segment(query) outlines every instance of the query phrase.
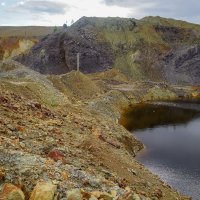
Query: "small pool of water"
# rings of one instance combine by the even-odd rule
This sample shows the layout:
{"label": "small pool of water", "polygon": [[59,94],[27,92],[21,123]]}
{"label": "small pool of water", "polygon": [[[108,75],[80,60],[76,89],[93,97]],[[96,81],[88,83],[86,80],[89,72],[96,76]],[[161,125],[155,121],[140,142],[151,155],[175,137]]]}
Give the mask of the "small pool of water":
{"label": "small pool of water", "polygon": [[200,104],[197,102],[171,102],[173,103],[165,102],[159,102],[151,104],[142,104],[132,108],[123,115],[121,119],[121,122],[128,130],[133,131],[136,136],[146,147],[136,158],[154,173],[159,175],[164,180],[183,194],[191,196],[196,200],[200,200]]}

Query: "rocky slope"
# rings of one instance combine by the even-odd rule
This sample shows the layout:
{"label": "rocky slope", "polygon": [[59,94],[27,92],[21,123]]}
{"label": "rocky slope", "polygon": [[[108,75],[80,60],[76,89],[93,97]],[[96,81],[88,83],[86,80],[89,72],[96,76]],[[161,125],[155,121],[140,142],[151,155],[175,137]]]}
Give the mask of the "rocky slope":
{"label": "rocky slope", "polygon": [[111,67],[113,63],[113,53],[111,48],[107,42],[97,38],[97,32],[94,26],[83,19],[78,23],[75,24],[69,28],[60,32],[61,33],[56,33],[42,39],[37,45],[33,47],[30,53],[18,59],[16,59],[35,70],[45,74],[62,74],[70,71],[76,69],[76,57],[78,52],[82,53],[81,54],[81,71],[86,72],[95,72],[104,70]]}
{"label": "rocky slope", "polygon": [[[144,146],[119,123],[121,114],[129,105],[154,100],[171,100],[181,98],[191,98],[200,99],[200,88],[189,84],[199,84],[198,70],[199,54],[198,40],[199,34],[199,26],[177,21],[158,18],[146,18],[140,21],[131,19],[109,18],[83,18],[69,28],[45,37],[30,50],[19,57],[15,58],[29,67],[12,60],[7,59],[0,63],[0,199],[7,200],[22,200],[26,199],[35,200],[61,200],[132,200],[185,200],[190,198],[183,196],[150,172],[133,158]],[[76,52],[81,52],[81,69],[85,74],[73,70],[76,66]],[[12,40],[8,39],[8,43],[3,42],[3,53]],[[168,83],[177,83],[180,85],[173,85]],[[183,83],[190,85],[184,87]]]}
{"label": "rocky slope", "polygon": [[190,23],[157,17],[148,17],[141,20],[117,18],[91,18],[83,17],[70,27],[56,34],[51,35],[45,38],[32,48],[29,54],[16,59],[35,70],[45,74],[61,74],[76,69],[76,53],[81,53],[80,59],[81,65],[81,71],[87,73],[102,71],[111,68],[117,68],[134,79],[134,80],[147,79],[154,81],[164,81],[176,84],[183,84],[198,85],[200,82],[198,74],[200,70],[199,65],[199,56],[200,26]]}
{"label": "rocky slope", "polygon": [[[0,198],[9,199],[14,195],[13,199],[25,199],[35,200],[39,198],[53,200],[54,196],[58,199],[111,199],[163,199],[167,200],[186,199],[157,177],[144,168],[144,167],[133,158],[143,145],[118,123],[121,111],[130,104],[153,99],[172,99],[177,98],[179,93],[190,96],[194,93],[199,96],[199,88],[175,88],[162,83],[158,84],[151,82],[133,82],[117,70],[113,69],[102,73],[87,75],[73,71],[65,75],[57,75],[45,76],[31,70],[15,62],[6,61],[0,67],[0,145],[0,187],[2,191]],[[4,183],[12,183],[13,185]]]}

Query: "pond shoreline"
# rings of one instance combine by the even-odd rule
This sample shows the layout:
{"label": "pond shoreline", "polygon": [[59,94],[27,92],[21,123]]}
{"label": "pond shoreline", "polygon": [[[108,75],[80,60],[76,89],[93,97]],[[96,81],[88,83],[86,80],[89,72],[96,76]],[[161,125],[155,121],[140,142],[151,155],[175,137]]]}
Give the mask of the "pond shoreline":
{"label": "pond shoreline", "polygon": [[[173,172],[172,170],[177,170],[179,169],[169,167],[165,164],[160,164],[165,162],[164,158],[167,154],[167,158],[170,162],[170,156],[174,159],[175,155],[178,156],[175,160],[171,161],[176,167],[176,159],[178,158],[177,163],[180,161],[183,162],[178,155],[177,150],[174,149],[173,142],[175,146],[176,137],[170,134],[168,139],[167,134],[174,131],[178,132],[178,127],[182,127],[181,132],[183,132],[185,124],[191,124],[191,122],[197,120],[200,116],[200,109],[196,107],[200,106],[199,102],[195,101],[186,102],[182,101],[162,102],[149,102],[145,104],[139,104],[133,107],[133,111],[129,110],[130,113],[125,116],[133,119],[132,120],[135,126],[133,135],[146,146],[137,154],[136,159],[141,162],[154,173],[159,175],[162,179],[166,181],[181,192],[194,197],[194,199],[198,200],[200,194],[193,191],[196,186],[193,182],[191,182],[189,186],[184,185],[183,179],[181,174],[182,172],[181,168],[175,173],[177,177],[173,179],[170,174]],[[138,120],[144,120],[146,128],[134,122]],[[124,123],[124,125],[130,131],[134,128],[128,125],[129,124]],[[164,136],[164,141],[162,141],[162,133],[166,128],[166,132]],[[184,165],[183,169],[189,170],[191,166]],[[182,116],[182,121],[178,120],[178,122],[176,125],[176,119]],[[182,180],[183,184],[176,183],[178,179]],[[166,127],[177,127],[176,129],[170,129]],[[190,189],[191,191],[186,190],[182,189],[185,187]],[[143,114],[142,118],[140,118],[140,114],[138,110]],[[190,176],[188,174],[188,181],[192,181],[191,180]],[[188,157],[187,152],[185,149],[185,156]],[[198,156],[197,158],[191,162],[194,164],[195,160],[198,160]],[[174,125],[170,119],[171,117],[174,121]],[[149,119],[149,125],[147,122],[148,117],[152,119]],[[188,115],[185,119],[182,115]],[[169,172],[164,169],[165,165]],[[156,154],[156,149],[157,147],[159,150]],[[164,120],[163,115],[167,115]],[[184,145],[184,146],[187,150],[187,146],[188,145]],[[163,131],[160,133],[154,131]],[[189,152],[191,146],[188,146]],[[159,163],[157,168],[156,166],[158,161]],[[186,139],[189,143],[191,140]],[[165,113],[169,112],[169,116]],[[155,121],[151,120],[155,117]],[[163,161],[159,162],[159,158]],[[178,142],[179,146],[182,143]],[[199,185],[200,183],[200,176],[199,178]],[[158,117],[154,116],[158,114]],[[169,140],[170,136],[172,140]],[[181,146],[176,148],[182,148]],[[171,148],[173,149],[169,149],[168,146]],[[171,143],[169,146],[169,141]],[[165,148],[163,147],[167,144]],[[198,182],[195,178],[194,180]],[[154,161],[155,163],[155,168],[154,165]],[[145,110],[144,112],[141,110]],[[192,141],[191,144],[193,146]],[[175,154],[172,152],[176,152]],[[127,122],[130,123],[131,121]],[[200,150],[199,153],[200,156]],[[169,173],[169,175],[166,174]]]}

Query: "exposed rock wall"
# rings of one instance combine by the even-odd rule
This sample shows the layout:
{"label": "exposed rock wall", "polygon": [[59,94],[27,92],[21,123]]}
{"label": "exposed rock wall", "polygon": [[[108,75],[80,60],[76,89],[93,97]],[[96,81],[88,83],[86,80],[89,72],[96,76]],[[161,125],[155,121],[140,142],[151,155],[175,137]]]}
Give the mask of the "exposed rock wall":
{"label": "exposed rock wall", "polygon": [[173,51],[164,58],[164,66],[165,76],[167,80],[171,83],[178,84],[187,84],[189,83],[193,85],[199,85],[200,83],[200,45],[196,45],[194,46],[188,47],[181,49],[175,50]]}
{"label": "exposed rock wall", "polygon": [[27,51],[33,47],[38,41],[37,39],[33,39],[17,38],[12,37],[10,38],[0,38],[0,61],[13,58],[14,57],[26,52]]}

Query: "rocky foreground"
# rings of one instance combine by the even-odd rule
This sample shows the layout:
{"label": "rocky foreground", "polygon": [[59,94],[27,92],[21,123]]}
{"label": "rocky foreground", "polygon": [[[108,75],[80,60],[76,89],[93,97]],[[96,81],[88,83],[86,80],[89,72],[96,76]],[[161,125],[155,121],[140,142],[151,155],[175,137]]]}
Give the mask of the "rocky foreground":
{"label": "rocky foreground", "polygon": [[159,199],[167,200],[190,199],[181,195],[135,160],[136,153],[144,147],[138,140],[119,123],[120,113],[130,105],[149,100],[187,98],[198,98],[200,92],[199,88],[171,86],[163,83],[145,82],[133,82],[117,70],[109,70],[105,72],[88,75],[73,71],[67,74],[46,76],[33,71],[15,62],[4,62],[0,67],[0,182],[0,200],[21,200],[25,199],[36,200],[52,200],[57,199],[80,200],[84,199],[97,200],[123,200],[155,200]]}

